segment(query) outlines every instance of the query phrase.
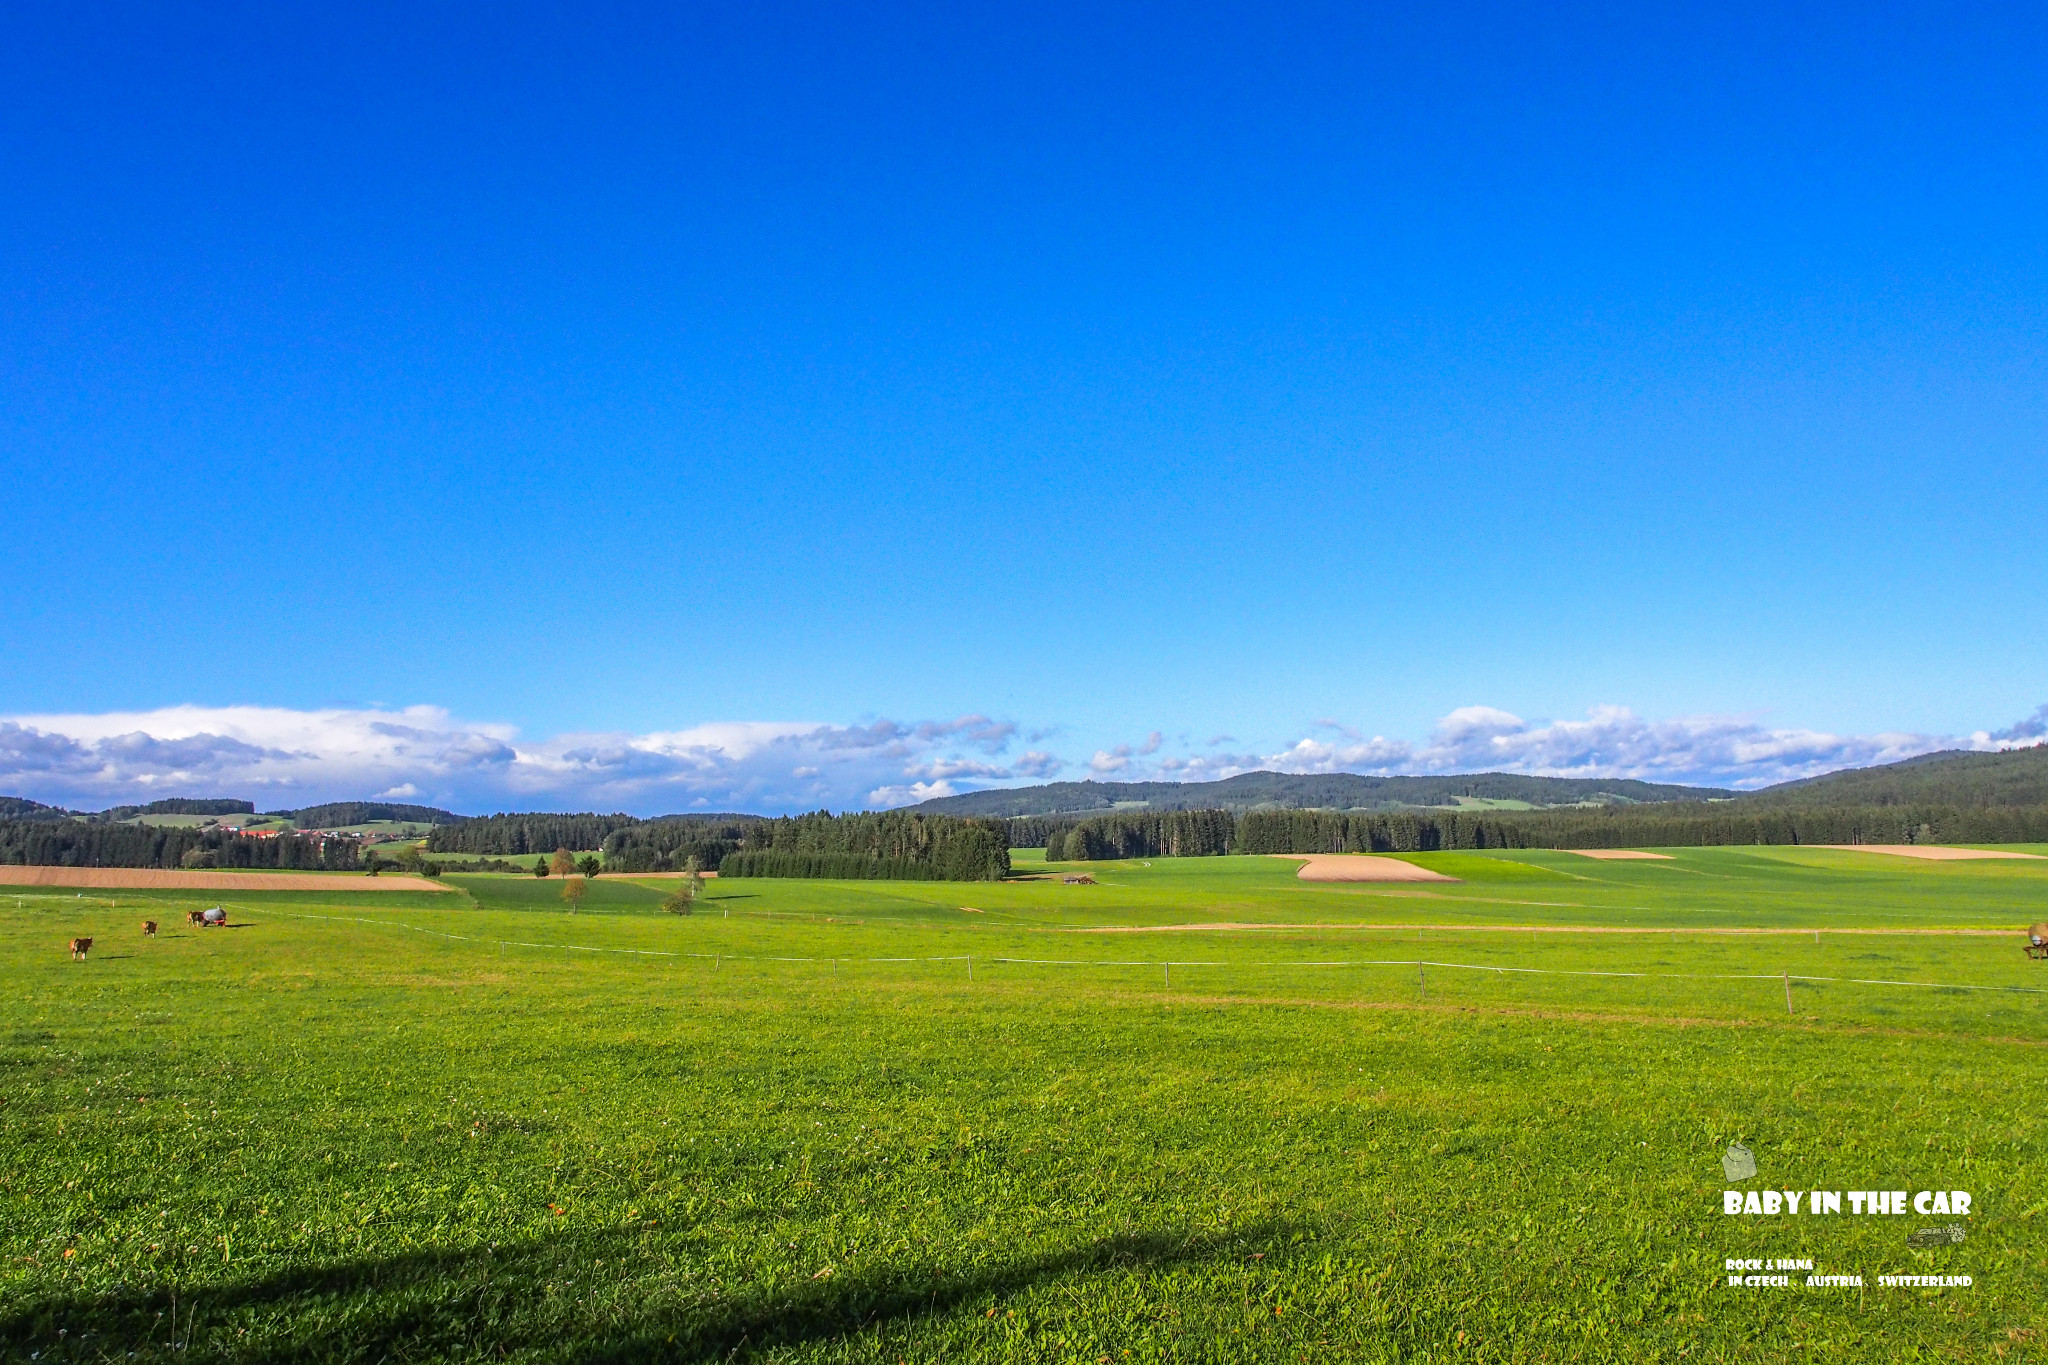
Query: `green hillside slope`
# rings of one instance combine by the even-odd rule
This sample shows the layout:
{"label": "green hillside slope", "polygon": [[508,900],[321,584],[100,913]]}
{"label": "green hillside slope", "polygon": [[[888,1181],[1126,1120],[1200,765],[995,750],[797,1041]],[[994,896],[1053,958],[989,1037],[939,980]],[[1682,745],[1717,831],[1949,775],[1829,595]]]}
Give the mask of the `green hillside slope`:
{"label": "green hillside slope", "polygon": [[1784,806],[1933,804],[1963,807],[2048,805],[2048,746],[1995,753],[1943,751],[1877,767],[1850,769],[1760,790],[1740,798],[1743,804]]}

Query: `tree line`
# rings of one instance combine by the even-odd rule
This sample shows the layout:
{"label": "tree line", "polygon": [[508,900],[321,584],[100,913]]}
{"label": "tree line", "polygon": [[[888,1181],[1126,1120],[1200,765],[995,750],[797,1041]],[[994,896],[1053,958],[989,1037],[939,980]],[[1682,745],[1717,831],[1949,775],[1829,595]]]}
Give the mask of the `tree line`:
{"label": "tree line", "polygon": [[[754,853],[851,856],[877,862],[918,865],[931,869],[931,877],[942,880],[996,880],[1008,875],[1010,867],[1008,836],[1000,821],[916,814],[903,810],[835,815],[825,812],[760,820],[746,827],[738,856]],[[751,872],[745,875],[823,875]]]}
{"label": "tree line", "polygon": [[1280,809],[1250,811],[1134,812],[1085,818],[1047,832],[1047,861],[1240,854],[1409,852],[1530,848],[1603,848],[1766,845],[2048,842],[2048,805],[2010,806],[1901,805],[1781,807],[1685,802],[1641,806],[1539,811],[1406,811],[1364,812]]}
{"label": "tree line", "polygon": [[0,822],[0,865],[154,868],[203,867],[353,871],[360,867],[358,844],[352,840],[293,835],[260,838],[208,829],[38,820]]}
{"label": "tree line", "polygon": [[145,805],[127,805],[111,807],[87,817],[98,821],[117,822],[145,815],[165,815],[211,817],[255,814],[253,802],[233,799],[207,799],[169,798],[151,802]]}
{"label": "tree line", "polygon": [[1687,803],[1680,809],[1669,805],[1538,812],[1354,813],[1280,810],[1249,812],[1240,819],[1232,850],[1243,853],[1392,852],[1501,848],[1598,848],[1828,844],[1999,843],[2048,841],[2048,807],[1866,806],[1762,808]]}
{"label": "tree line", "polygon": [[1010,848],[1041,848],[1049,846],[1049,840],[1055,832],[1063,832],[1088,819],[1097,818],[1087,814],[1070,813],[1054,815],[1034,815],[1009,817],[1004,821]]}
{"label": "tree line", "polygon": [[579,850],[600,849],[612,833],[646,823],[636,817],[624,814],[501,813],[438,826],[428,833],[428,852],[502,856],[551,855],[558,847]]}
{"label": "tree line", "polygon": [[1086,818],[1066,828],[1052,828],[1047,835],[1046,856],[1047,861],[1101,860],[1140,857],[1183,857],[1220,855],[1231,851],[1239,821],[1231,811],[1213,809],[1190,811],[1130,812]]}
{"label": "tree line", "polygon": [[948,876],[945,869],[934,863],[895,858],[884,859],[846,853],[745,851],[728,854],[719,870],[721,878],[769,877],[854,880],[980,880]]}
{"label": "tree line", "polygon": [[693,858],[698,871],[722,871],[725,858],[741,848],[749,828],[761,821],[722,817],[675,817],[635,824],[609,833],[601,846],[606,871],[641,872],[688,871]]}
{"label": "tree line", "polygon": [[1852,769],[1774,787],[1739,798],[1742,805],[1855,807],[1909,805],[1925,807],[2021,807],[2048,803],[2048,747],[2037,746],[1994,753],[1946,752],[1867,769]]}
{"label": "tree line", "polygon": [[384,821],[439,825],[460,823],[462,818],[440,808],[398,803],[348,801],[330,803],[293,810],[276,811],[269,814],[289,819],[302,828],[338,828]]}

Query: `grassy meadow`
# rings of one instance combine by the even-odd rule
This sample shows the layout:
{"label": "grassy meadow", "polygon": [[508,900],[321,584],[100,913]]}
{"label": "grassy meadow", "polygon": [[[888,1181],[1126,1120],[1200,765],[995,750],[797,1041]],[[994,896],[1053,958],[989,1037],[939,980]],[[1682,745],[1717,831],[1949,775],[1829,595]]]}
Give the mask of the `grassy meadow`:
{"label": "grassy meadow", "polygon": [[[818,1361],[2033,1360],[2046,1342],[2048,966],[2021,955],[2017,926],[2048,917],[2048,863],[1928,863],[1819,849],[1677,849],[1669,862],[1606,863],[1550,852],[1414,855],[1458,884],[1309,886],[1282,859],[1230,858],[1018,868],[1006,884],[713,881],[689,918],[659,912],[671,883],[600,877],[572,915],[554,877],[450,876],[459,894],[165,894],[0,892],[0,1357],[21,1359]],[[1726,1218],[1720,1154],[1740,1139],[1761,1167],[1741,1188],[1971,1190],[1963,1245],[1913,1251],[1905,1235],[1939,1218]],[[1727,1258],[1811,1258],[1818,1273],[1863,1273],[1864,1289],[1728,1288]],[[1970,1275],[1969,1288],[1878,1288],[1882,1273]],[[237,928],[187,930],[183,908],[227,904]],[[84,964],[63,951],[74,933],[98,940]]]}

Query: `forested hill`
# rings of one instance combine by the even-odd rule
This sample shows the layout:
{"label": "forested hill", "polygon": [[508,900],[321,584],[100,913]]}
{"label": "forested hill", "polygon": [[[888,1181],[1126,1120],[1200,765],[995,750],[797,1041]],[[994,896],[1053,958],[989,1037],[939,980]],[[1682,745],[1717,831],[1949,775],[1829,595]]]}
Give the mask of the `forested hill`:
{"label": "forested hill", "polygon": [[1491,773],[1431,777],[1409,776],[1378,777],[1343,774],[1285,774],[1260,771],[1208,783],[1136,782],[1062,782],[1015,789],[983,791],[930,800],[910,808],[921,812],[968,816],[1005,817],[1131,809],[1171,810],[1281,808],[1361,810],[1458,805],[1460,798],[1524,803],[1535,808],[1593,803],[1613,805],[1729,798],[1737,794],[1729,790],[1651,783],[1627,779],[1574,779]]}
{"label": "forested hill", "polygon": [[2048,745],[1995,753],[1941,751],[1882,766],[1846,770],[1763,789],[1740,798],[1743,805],[1794,806],[1860,806],[1937,805],[1972,808],[2048,805]]}
{"label": "forested hill", "polygon": [[385,821],[447,826],[459,822],[463,817],[442,809],[418,805],[376,802],[337,802],[294,810],[270,812],[289,819],[301,829],[334,829]]}
{"label": "forested hill", "polygon": [[19,797],[0,796],[0,821],[60,820],[74,818],[73,812]]}

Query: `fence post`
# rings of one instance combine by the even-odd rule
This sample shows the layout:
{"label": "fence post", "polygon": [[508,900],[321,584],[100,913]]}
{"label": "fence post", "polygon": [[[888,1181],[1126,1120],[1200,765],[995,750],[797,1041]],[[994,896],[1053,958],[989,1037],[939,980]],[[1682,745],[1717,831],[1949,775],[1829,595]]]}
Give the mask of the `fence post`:
{"label": "fence post", "polygon": [[1170,962],[1162,962],[1163,974],[1163,984],[1166,989],[1170,989]]}
{"label": "fence post", "polygon": [[1788,1017],[1793,1016],[1793,1003],[1789,977],[1789,970],[1785,969],[1783,976],[1786,1006]]}
{"label": "fence post", "polygon": [[1426,970],[1423,964],[1418,961],[1418,976],[1421,1002],[1426,1003]]}
{"label": "fence post", "polygon": [[973,982],[973,977],[972,956],[968,954],[967,959],[968,976],[970,984]]}

